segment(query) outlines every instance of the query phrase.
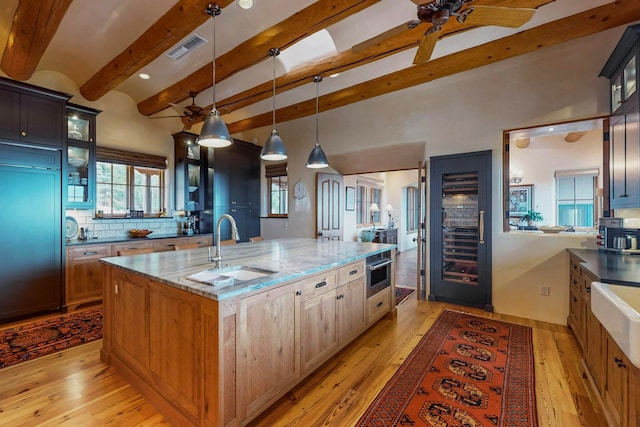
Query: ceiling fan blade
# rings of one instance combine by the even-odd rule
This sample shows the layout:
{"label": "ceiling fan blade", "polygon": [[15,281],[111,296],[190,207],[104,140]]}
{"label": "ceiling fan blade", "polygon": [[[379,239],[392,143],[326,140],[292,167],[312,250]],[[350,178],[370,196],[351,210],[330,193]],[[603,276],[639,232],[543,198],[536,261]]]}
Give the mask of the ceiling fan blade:
{"label": "ceiling fan blade", "polygon": [[184,107],[178,104],[170,103],[169,104],[170,106],[174,108],[174,110],[180,114],[189,115],[193,114],[192,113],[191,111]]}
{"label": "ceiling fan blade", "polygon": [[432,32],[427,32],[422,39],[419,46],[413,62],[415,64],[422,64],[428,62],[433,52],[436,43],[439,37],[438,35],[438,31],[434,31]]}
{"label": "ceiling fan blade", "polygon": [[585,131],[578,131],[576,132],[569,132],[564,138],[566,142],[572,143],[576,142],[584,136],[587,132]]}
{"label": "ceiling fan blade", "polygon": [[472,6],[473,11],[466,18],[465,23],[473,25],[479,25],[490,26],[488,25],[516,28],[521,26],[530,20],[537,9],[523,8],[497,7],[489,6]]}
{"label": "ceiling fan blade", "polygon": [[421,6],[419,5],[429,2],[425,0],[411,0],[412,2],[418,6]]}
{"label": "ceiling fan blade", "polygon": [[161,116],[149,117],[147,118],[154,119],[173,118],[183,118],[186,116],[180,115],[176,115],[174,116]]}
{"label": "ceiling fan blade", "polygon": [[409,21],[409,22],[399,25],[358,44],[354,45],[351,49],[352,52],[357,53],[362,51],[370,47],[385,41],[409,29],[409,24],[413,21]]}

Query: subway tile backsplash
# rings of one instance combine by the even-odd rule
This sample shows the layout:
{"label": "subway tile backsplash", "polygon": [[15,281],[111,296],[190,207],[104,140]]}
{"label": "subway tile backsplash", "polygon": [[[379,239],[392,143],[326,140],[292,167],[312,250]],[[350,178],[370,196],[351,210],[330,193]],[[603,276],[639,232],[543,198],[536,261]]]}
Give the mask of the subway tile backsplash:
{"label": "subway tile backsplash", "polygon": [[97,238],[112,238],[127,237],[130,229],[148,229],[157,234],[175,234],[181,232],[181,226],[184,220],[182,217],[135,218],[133,219],[98,219],[94,218],[93,210],[77,210],[71,209],[66,211],[66,216],[70,216],[76,219],[79,228],[84,228],[93,231],[93,236]]}

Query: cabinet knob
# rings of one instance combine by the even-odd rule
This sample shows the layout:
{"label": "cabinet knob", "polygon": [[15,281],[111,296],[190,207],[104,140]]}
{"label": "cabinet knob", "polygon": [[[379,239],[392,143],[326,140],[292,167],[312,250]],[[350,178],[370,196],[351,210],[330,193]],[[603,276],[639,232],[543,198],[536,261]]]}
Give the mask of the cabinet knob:
{"label": "cabinet knob", "polygon": [[25,131],[21,131],[21,136],[23,137],[27,136],[27,133]]}
{"label": "cabinet knob", "polygon": [[357,274],[358,270],[356,268],[355,270],[351,270],[349,273],[349,275],[352,275]]}
{"label": "cabinet knob", "polygon": [[336,299],[339,300],[343,299],[345,297],[343,296],[345,295],[341,294],[337,296]]}
{"label": "cabinet knob", "polygon": [[622,359],[618,358],[619,357],[614,357],[614,360],[618,367],[620,368],[624,368],[627,366],[623,363]]}
{"label": "cabinet knob", "polygon": [[380,308],[383,304],[382,300],[380,303],[379,301],[376,305],[376,308]]}
{"label": "cabinet knob", "polygon": [[315,285],[315,288],[320,288],[326,286],[327,284],[326,280],[321,282],[320,282]]}
{"label": "cabinet knob", "polygon": [[299,291],[296,291],[295,295],[297,296],[301,296],[302,295],[302,291],[301,290],[297,290]]}

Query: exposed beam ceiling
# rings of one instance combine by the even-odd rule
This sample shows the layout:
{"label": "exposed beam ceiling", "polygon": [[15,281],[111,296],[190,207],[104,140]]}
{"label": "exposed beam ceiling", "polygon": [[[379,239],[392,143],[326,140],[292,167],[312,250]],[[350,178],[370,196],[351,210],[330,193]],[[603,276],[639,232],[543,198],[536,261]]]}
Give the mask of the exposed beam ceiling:
{"label": "exposed beam ceiling", "polygon": [[[424,64],[414,66],[332,93],[319,97],[319,110],[325,111],[428,82],[440,78],[493,63],[581,37],[596,33],[622,25],[640,20],[640,1],[618,1],[564,18],[473,48],[432,60]],[[292,120],[315,114],[315,98],[276,110],[276,122]],[[272,119],[272,113],[268,112],[227,124],[231,134],[269,125]]]}

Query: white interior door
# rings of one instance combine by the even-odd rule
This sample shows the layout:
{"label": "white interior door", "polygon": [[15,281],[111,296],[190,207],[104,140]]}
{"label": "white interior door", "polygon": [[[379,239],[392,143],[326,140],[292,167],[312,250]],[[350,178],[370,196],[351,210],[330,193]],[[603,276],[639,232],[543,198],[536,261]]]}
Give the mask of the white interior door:
{"label": "white interior door", "polygon": [[343,233],[343,208],[342,201],[344,200],[343,193],[343,176],[336,174],[317,173],[317,237],[321,239],[336,240],[341,240]]}

